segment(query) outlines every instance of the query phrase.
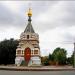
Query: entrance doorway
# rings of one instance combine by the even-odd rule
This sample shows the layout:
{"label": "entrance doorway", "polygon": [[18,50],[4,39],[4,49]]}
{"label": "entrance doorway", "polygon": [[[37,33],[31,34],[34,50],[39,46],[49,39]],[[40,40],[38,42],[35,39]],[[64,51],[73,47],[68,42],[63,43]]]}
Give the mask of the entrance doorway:
{"label": "entrance doorway", "polygon": [[25,62],[29,62],[29,61],[31,57],[31,49],[28,47],[27,47],[24,52],[24,56]]}

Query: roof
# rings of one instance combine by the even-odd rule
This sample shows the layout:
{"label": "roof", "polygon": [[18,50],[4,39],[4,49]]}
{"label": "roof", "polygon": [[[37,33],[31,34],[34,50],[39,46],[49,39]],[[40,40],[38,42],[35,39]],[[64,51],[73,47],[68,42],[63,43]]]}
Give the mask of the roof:
{"label": "roof", "polygon": [[35,33],[35,32],[31,23],[32,22],[28,22],[28,26],[27,24],[26,28],[24,32],[26,33],[30,32],[31,33]]}

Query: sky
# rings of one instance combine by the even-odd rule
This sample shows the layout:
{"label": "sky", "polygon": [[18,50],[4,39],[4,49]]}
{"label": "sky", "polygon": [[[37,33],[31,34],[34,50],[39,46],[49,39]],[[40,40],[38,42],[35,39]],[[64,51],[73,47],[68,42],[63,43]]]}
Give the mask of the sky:
{"label": "sky", "polygon": [[64,48],[65,48],[67,52],[67,56],[71,56],[73,52],[74,48],[73,44],[75,40],[75,31],[74,33],[75,29],[75,1],[62,1],[64,0],[60,1],[59,0],[55,1],[0,1],[0,41],[4,40],[5,39],[9,39],[11,38],[18,39],[20,38],[20,34],[24,31],[26,26],[28,22],[27,12],[30,6],[32,9],[32,24],[35,31],[35,32],[39,34],[39,36],[41,55],[44,56],[48,55],[48,54],[53,52],[55,48],[59,47]]}

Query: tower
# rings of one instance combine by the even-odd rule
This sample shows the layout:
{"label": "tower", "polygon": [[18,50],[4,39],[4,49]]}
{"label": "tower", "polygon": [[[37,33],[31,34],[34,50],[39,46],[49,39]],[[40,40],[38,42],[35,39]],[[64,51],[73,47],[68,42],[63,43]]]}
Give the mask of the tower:
{"label": "tower", "polygon": [[31,10],[29,7],[28,18],[28,23],[24,31],[24,32],[21,33],[18,47],[17,46],[16,53],[15,64],[19,66],[23,63],[24,64],[27,66],[40,66],[41,64],[40,52],[39,41],[39,35],[36,33],[35,32],[32,25],[31,21],[33,20],[31,20],[32,14]]}

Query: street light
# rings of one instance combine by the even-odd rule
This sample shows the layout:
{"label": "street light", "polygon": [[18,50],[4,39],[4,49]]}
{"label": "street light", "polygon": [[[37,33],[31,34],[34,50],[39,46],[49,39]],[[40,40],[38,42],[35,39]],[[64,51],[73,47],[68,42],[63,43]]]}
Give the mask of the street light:
{"label": "street light", "polygon": [[73,59],[74,59],[73,67],[75,68],[75,41],[74,44],[74,55]]}

